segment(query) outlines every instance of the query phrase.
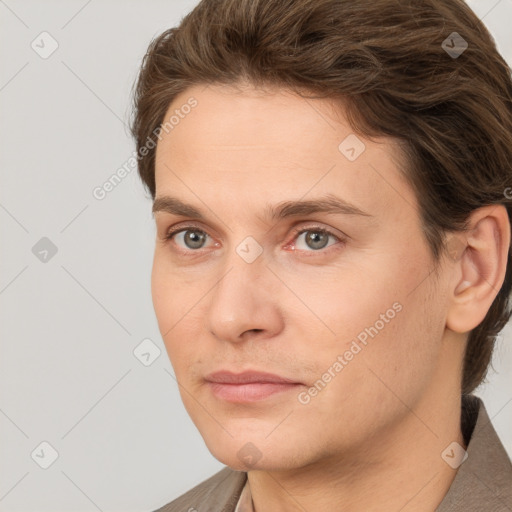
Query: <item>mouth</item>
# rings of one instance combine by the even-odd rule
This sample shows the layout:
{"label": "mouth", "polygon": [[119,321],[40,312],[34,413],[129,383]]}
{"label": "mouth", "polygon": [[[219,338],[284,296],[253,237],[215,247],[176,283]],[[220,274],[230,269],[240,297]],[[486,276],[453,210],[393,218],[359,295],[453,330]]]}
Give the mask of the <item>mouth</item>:
{"label": "mouth", "polygon": [[264,372],[248,371],[238,374],[228,371],[219,371],[208,375],[205,379],[212,393],[218,398],[229,402],[238,403],[247,403],[261,401],[269,398],[274,395],[286,392],[296,391],[299,386],[304,386],[301,382],[296,381],[276,375]]}

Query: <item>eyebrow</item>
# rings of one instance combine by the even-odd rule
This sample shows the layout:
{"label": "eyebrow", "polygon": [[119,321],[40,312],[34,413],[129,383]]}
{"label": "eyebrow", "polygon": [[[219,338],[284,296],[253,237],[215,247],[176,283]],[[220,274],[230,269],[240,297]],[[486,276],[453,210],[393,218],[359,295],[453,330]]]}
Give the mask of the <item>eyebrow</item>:
{"label": "eyebrow", "polygon": [[[267,204],[264,210],[264,217],[273,221],[290,217],[320,213],[340,214],[349,215],[357,215],[367,217],[373,217],[372,215],[362,210],[358,207],[341,198],[331,194],[312,200],[304,200],[284,201],[274,205]],[[192,205],[186,203],[177,198],[169,196],[162,196],[155,198],[152,209],[153,214],[160,212],[186,217],[190,217],[199,220],[206,220],[206,217],[201,210]]]}

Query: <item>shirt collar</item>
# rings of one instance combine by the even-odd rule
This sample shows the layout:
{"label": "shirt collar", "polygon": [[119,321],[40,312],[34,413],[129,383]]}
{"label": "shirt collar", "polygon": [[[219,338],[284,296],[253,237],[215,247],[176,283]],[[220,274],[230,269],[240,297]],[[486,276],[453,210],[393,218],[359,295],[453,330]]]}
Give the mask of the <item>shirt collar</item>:
{"label": "shirt collar", "polygon": [[247,479],[242,491],[238,502],[234,512],[254,512],[254,507],[253,505],[251,491],[249,485],[249,480]]}

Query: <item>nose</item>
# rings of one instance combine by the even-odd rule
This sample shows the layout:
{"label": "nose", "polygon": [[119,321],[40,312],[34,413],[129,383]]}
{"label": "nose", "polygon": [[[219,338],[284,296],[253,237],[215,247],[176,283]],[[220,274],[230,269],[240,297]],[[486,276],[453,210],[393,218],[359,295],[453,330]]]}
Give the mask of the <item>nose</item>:
{"label": "nose", "polygon": [[260,257],[251,263],[244,261],[238,254],[234,253],[226,265],[227,269],[214,287],[210,295],[206,317],[206,326],[217,339],[233,343],[238,343],[248,339],[266,339],[277,335],[284,327],[280,289],[283,285],[266,266],[264,258]]}

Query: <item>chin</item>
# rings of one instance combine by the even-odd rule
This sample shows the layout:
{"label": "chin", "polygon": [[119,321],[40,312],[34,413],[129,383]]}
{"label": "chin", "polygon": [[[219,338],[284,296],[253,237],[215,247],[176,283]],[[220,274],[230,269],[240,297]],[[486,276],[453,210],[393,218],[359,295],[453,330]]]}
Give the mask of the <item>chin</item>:
{"label": "chin", "polygon": [[269,471],[279,471],[292,469],[300,466],[302,463],[307,464],[307,461],[302,461],[296,460],[299,454],[296,447],[297,443],[292,443],[289,448],[281,444],[273,443],[266,439],[250,441],[237,438],[230,438],[229,442],[223,443],[219,443],[218,438],[213,440],[205,440],[208,449],[213,456],[222,463],[236,471],[250,471],[254,470]]}

